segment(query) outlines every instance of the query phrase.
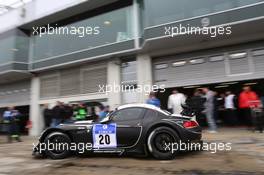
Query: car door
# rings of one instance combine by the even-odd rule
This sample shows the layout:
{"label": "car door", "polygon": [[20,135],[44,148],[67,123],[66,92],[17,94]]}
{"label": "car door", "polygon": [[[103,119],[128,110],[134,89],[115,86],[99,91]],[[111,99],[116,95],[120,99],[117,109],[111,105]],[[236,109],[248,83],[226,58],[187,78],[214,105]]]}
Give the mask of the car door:
{"label": "car door", "polygon": [[115,123],[117,128],[116,127],[117,147],[122,148],[126,148],[134,146],[137,142],[138,141],[142,131],[142,121],[145,110],[144,108],[135,107],[131,107],[131,108],[122,109],[115,112],[111,115],[111,123]]}

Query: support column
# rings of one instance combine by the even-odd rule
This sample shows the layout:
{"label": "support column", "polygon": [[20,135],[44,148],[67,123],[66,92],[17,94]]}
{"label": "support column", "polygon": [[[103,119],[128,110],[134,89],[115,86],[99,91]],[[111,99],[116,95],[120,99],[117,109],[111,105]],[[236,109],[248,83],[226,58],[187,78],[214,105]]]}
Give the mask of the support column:
{"label": "support column", "polygon": [[[109,61],[107,67],[107,85],[109,85],[112,87],[120,87],[121,80],[121,76],[120,65],[121,63],[119,59],[114,59],[116,60]],[[109,92],[108,97],[108,102],[111,109],[112,110],[121,105],[121,91],[114,92],[114,90],[111,92]]]}
{"label": "support column", "polygon": [[[153,82],[152,75],[152,64],[151,57],[149,55],[145,54],[139,54],[141,55],[137,55],[137,69],[138,85],[147,86],[152,86],[152,80]],[[138,98],[138,102],[141,103],[145,103],[148,97],[148,94],[145,92],[141,92],[143,93],[139,93]]]}
{"label": "support column", "polygon": [[42,123],[44,122],[41,114],[39,102],[40,90],[40,82],[39,77],[33,77],[31,80],[31,91],[30,98],[31,96],[30,105],[30,119],[32,123],[32,128],[30,129],[29,134],[32,136],[38,136],[41,132],[44,124]]}

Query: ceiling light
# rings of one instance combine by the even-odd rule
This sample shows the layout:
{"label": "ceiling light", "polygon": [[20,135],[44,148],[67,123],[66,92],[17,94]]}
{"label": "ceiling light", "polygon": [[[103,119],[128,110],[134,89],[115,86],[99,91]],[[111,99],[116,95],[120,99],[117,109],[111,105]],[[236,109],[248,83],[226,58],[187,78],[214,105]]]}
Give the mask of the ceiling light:
{"label": "ceiling light", "polygon": [[238,83],[240,82],[229,82],[225,83],[220,84],[222,85],[233,85]]}
{"label": "ceiling light", "polygon": [[111,25],[111,21],[104,21],[104,25],[110,26]]}
{"label": "ceiling light", "polygon": [[176,67],[185,65],[186,63],[186,61],[180,61],[172,63],[172,66]]}
{"label": "ceiling light", "polygon": [[219,88],[226,88],[230,86],[227,85],[221,85],[214,87],[218,89]]}
{"label": "ceiling light", "polygon": [[200,88],[200,86],[187,86],[182,88],[187,89],[191,89],[196,88]]}
{"label": "ceiling light", "polygon": [[247,86],[259,84],[257,82],[253,82],[251,83],[245,83],[244,86]]}
{"label": "ceiling light", "polygon": [[9,50],[16,52],[20,50],[19,49],[13,48]]}
{"label": "ceiling light", "polygon": [[241,52],[243,53],[235,53],[230,55],[230,57],[234,59],[241,58],[242,58],[246,57],[247,53],[245,52]]}

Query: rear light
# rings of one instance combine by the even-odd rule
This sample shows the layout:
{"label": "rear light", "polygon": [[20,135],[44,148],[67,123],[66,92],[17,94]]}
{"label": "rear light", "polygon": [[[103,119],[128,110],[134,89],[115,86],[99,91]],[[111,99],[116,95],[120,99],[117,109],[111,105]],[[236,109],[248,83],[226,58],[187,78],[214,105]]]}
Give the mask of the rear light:
{"label": "rear light", "polygon": [[195,121],[184,121],[183,124],[184,128],[193,128],[198,126],[198,123]]}

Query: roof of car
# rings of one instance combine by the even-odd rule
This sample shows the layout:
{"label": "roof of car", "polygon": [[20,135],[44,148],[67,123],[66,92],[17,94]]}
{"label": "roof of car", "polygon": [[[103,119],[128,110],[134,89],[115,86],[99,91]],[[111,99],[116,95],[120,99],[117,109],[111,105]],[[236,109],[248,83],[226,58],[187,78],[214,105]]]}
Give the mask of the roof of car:
{"label": "roof of car", "polygon": [[153,105],[140,103],[137,103],[133,104],[128,104],[120,106],[117,108],[119,110],[127,108],[136,107],[140,107],[150,109],[155,110],[162,113],[166,115],[170,114],[169,113],[164,111],[157,107]]}

